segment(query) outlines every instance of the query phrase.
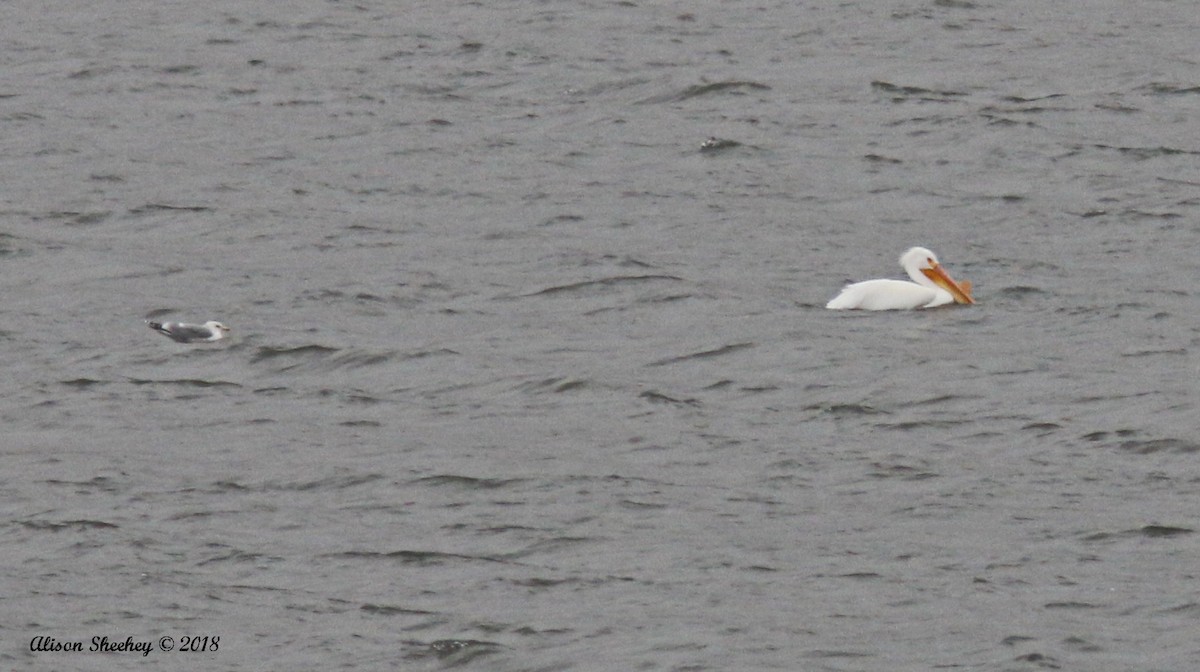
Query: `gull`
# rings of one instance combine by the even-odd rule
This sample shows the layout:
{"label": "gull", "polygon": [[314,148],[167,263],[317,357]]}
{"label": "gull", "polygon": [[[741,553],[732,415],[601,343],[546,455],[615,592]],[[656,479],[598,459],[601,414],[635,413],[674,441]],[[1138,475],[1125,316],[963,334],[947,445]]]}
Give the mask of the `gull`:
{"label": "gull", "polygon": [[173,340],[181,343],[202,342],[212,342],[224,338],[231,329],[218,321],[211,320],[202,325],[179,322],[162,322],[146,321],[149,327]]}

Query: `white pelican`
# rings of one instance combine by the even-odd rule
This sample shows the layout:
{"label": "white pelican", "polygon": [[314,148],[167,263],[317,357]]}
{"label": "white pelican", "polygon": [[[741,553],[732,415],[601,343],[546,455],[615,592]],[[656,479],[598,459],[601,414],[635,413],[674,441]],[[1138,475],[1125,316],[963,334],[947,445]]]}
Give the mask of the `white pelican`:
{"label": "white pelican", "polygon": [[184,343],[195,342],[210,342],[222,339],[232,329],[217,321],[209,321],[202,325],[174,322],[159,323],[151,321],[147,321],[148,326],[158,332],[178,342]]}
{"label": "white pelican", "polygon": [[829,309],[840,310],[852,309],[879,310],[929,308],[956,302],[962,304],[976,303],[971,296],[971,282],[956,282],[943,268],[932,251],[922,247],[913,247],[900,256],[900,263],[913,282],[888,279],[869,280],[848,285],[825,306]]}

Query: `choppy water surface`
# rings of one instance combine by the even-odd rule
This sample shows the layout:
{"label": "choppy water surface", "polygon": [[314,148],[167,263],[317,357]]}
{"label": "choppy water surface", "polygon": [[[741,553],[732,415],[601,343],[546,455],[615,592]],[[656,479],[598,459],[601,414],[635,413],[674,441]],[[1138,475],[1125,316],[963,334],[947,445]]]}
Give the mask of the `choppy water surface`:
{"label": "choppy water surface", "polygon": [[[230,669],[731,670],[1193,670],[1198,663],[1197,409],[1200,159],[1195,8],[1188,2],[1094,3],[1068,10],[1043,2],[677,3],[518,1],[502,3],[122,2],[5,5],[0,90],[4,183],[1,195],[3,494],[0,660],[13,669],[175,669],[184,664]],[[955,276],[974,281],[978,306],[906,313],[838,313],[821,308],[845,281],[901,274],[895,259],[910,244],[931,246]],[[217,653],[31,653],[33,636],[139,638],[220,635]],[[235,338],[218,346],[180,346],[145,329],[146,318],[226,321]]]}

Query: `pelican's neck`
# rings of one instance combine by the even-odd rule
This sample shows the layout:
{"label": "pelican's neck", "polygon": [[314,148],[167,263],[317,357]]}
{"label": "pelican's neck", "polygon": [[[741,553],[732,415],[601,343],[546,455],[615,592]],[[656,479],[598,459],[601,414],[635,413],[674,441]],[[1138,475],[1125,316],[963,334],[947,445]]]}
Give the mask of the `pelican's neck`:
{"label": "pelican's neck", "polygon": [[922,248],[912,248],[902,256],[900,262],[902,267],[910,278],[917,284],[926,287],[936,289],[941,289],[920,271],[926,263],[927,259],[933,258],[932,252]]}
{"label": "pelican's neck", "polygon": [[917,260],[905,265],[904,269],[909,277],[917,284],[926,287],[934,289],[941,289],[920,271],[921,260]]}

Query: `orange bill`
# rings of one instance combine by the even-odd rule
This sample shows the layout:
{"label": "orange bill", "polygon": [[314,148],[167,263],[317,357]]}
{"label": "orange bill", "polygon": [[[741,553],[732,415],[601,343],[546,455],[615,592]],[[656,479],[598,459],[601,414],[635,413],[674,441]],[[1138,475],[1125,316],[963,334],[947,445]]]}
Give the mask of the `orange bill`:
{"label": "orange bill", "polygon": [[934,263],[933,267],[928,269],[921,269],[922,273],[934,283],[952,295],[956,302],[962,304],[975,304],[974,300],[970,294],[972,285],[969,281],[965,281],[960,284],[949,275],[940,264]]}

